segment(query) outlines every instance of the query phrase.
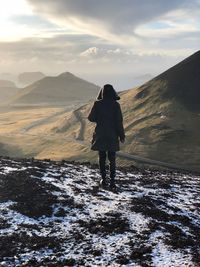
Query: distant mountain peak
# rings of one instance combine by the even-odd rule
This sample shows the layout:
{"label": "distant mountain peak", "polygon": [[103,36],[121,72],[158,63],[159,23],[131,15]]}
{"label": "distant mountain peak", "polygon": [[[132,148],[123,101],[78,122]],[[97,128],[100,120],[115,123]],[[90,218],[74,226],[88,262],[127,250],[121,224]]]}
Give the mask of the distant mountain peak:
{"label": "distant mountain peak", "polygon": [[24,72],[20,74],[19,73],[18,80],[21,85],[22,85],[26,86],[42,79],[45,77],[45,74],[39,71],[35,72]]}
{"label": "distant mountain peak", "polygon": [[53,105],[51,104],[58,105],[63,105],[76,103],[81,102],[79,103],[84,103],[90,99],[95,97],[98,91],[99,91],[99,87],[95,85],[76,76],[69,72],[64,72],[57,76],[47,76],[31,84],[26,87],[11,99],[11,103],[19,105],[45,105]]}
{"label": "distant mountain peak", "polygon": [[56,77],[67,77],[65,78],[75,77],[75,75],[70,72],[66,72],[62,73]]}

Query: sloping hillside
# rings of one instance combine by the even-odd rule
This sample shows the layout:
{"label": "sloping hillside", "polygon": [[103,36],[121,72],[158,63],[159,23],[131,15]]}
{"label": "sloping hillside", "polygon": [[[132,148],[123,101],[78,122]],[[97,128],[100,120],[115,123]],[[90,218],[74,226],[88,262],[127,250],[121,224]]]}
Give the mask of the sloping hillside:
{"label": "sloping hillside", "polygon": [[83,102],[87,101],[92,98],[98,93],[99,87],[95,85],[77,77],[72,74],[67,72],[60,75],[56,77],[46,77],[24,88],[11,100],[9,104],[12,105],[63,105],[67,103],[72,104],[78,102]]}
{"label": "sloping hillside", "polygon": [[199,181],[200,177],[186,173],[158,172],[146,170],[138,170],[133,168],[123,169],[117,172],[117,183],[119,187],[118,193],[99,188],[99,175],[96,166],[85,164],[76,164],[68,162],[55,162],[47,161],[2,159],[0,161],[0,252],[0,263],[2,267],[33,266],[37,267],[46,266],[62,267],[67,266],[103,266],[118,267],[122,266],[153,267],[197,267],[200,261],[200,218],[199,214],[200,200],[200,186]]}
{"label": "sloping hillside", "polygon": [[199,137],[200,125],[200,118],[199,114],[200,108],[200,102],[198,101],[200,94],[200,77],[199,73],[200,67],[200,51],[193,55],[139,88],[137,91],[129,91],[122,96],[122,107],[124,112],[124,116],[127,138],[127,144],[126,151],[146,156],[154,159],[181,164],[184,166],[194,166],[198,167],[200,158],[200,141]]}
{"label": "sloping hillside", "polygon": [[[121,145],[122,151],[126,153],[182,166],[184,168],[192,169],[200,171],[200,140],[199,136],[200,128],[200,121],[199,100],[200,77],[199,73],[200,65],[200,52],[198,52],[148,82],[141,87],[121,92],[121,98],[120,102],[124,116],[124,123],[126,134],[126,140],[125,144]],[[0,142],[3,144],[14,145],[17,151],[14,155],[27,157],[32,156],[39,158],[66,159],[83,161],[87,160],[93,162],[97,161],[96,154],[90,150],[90,142],[95,125],[88,122],[87,117],[93,101],[88,99],[95,99],[99,87],[92,87],[89,91],[88,83],[84,81],[87,87],[82,87],[82,80],[68,73],[55,77],[48,77],[21,91],[15,103],[26,103],[25,99],[27,98],[30,104],[33,99],[35,104],[41,103],[42,99],[48,99],[47,105],[51,105],[57,103],[61,104],[64,100],[67,107],[71,105],[70,109],[63,108],[60,110],[52,110],[50,115],[49,109],[42,111],[32,109],[30,112],[31,116],[23,110],[14,110],[11,112],[1,114],[1,126],[2,132]],[[77,103],[79,98],[79,107],[84,98],[87,104],[72,110],[72,103]],[[133,161],[129,161],[127,157],[120,158],[120,164],[131,165]],[[58,91],[53,90],[57,82],[62,80],[62,85]],[[77,86],[66,88],[67,82],[71,80],[73,85],[78,84]],[[43,93],[43,88],[40,83],[45,84]],[[13,156],[9,152],[5,155]],[[88,95],[84,93],[88,91]],[[17,154],[19,150],[21,153]]]}
{"label": "sloping hillside", "polygon": [[[200,67],[200,52],[198,52],[150,81],[138,88],[122,92],[120,101],[124,117],[124,122],[126,134],[126,143],[122,146],[123,151],[152,159],[170,163],[174,163],[199,170],[200,154],[200,140],[199,136],[200,128],[200,104],[199,100],[200,88],[200,77],[199,73]],[[84,129],[84,133],[81,140],[90,141],[94,127],[95,126],[87,121],[87,116],[93,102],[78,109],[85,123]],[[70,120],[66,120],[66,125],[62,129],[68,133],[71,131],[72,125],[70,125]],[[81,126],[81,122],[77,123],[77,128]],[[73,123],[73,128],[76,126]]]}
{"label": "sloping hillside", "polygon": [[9,100],[12,97],[19,91],[19,88],[16,87],[15,83],[12,82],[7,80],[0,80],[0,104],[2,104]]}
{"label": "sloping hillside", "polygon": [[[159,81],[165,81],[166,85],[160,93],[160,97],[168,99],[172,99],[174,98],[190,111],[200,111],[200,101],[199,103],[200,95],[200,51],[187,58],[175,66],[171,68],[154,79],[154,82]],[[144,89],[142,93],[146,94],[150,93],[151,89],[150,87]]]}

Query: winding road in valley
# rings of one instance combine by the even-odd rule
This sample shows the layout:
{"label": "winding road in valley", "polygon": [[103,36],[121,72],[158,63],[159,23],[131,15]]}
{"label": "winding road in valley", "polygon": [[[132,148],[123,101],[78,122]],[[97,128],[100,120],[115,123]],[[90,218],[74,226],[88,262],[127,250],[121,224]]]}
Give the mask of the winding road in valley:
{"label": "winding road in valley", "polygon": [[[158,166],[170,169],[184,171],[191,171],[199,173],[200,171],[193,168],[186,167],[179,165],[171,163],[164,162],[151,159],[142,157],[137,155],[131,154],[125,152],[119,151],[121,152],[117,152],[118,157],[131,161],[133,161],[141,164],[148,165]],[[66,141],[73,141],[78,143],[82,145],[89,146],[89,142],[86,142],[84,137],[86,128],[86,119],[84,118],[83,117],[79,106],[77,109],[73,111],[73,113],[77,121],[80,125],[79,131],[76,137],[77,138],[74,138],[66,137]],[[20,135],[41,136],[42,138],[41,134],[32,134],[28,131],[35,127],[48,123],[56,117],[65,113],[69,111],[69,107],[68,107],[45,118],[35,121],[22,129],[20,133]],[[48,139],[54,138],[53,135],[48,135],[44,137],[50,138]],[[9,137],[12,134],[8,134]]]}

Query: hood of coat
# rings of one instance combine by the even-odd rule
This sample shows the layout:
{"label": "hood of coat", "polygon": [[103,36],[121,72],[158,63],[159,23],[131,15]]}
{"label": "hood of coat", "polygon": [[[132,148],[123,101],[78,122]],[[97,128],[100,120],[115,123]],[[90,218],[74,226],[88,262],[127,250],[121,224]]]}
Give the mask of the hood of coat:
{"label": "hood of coat", "polygon": [[98,92],[97,100],[103,100],[107,99],[112,100],[119,100],[120,98],[116,91],[115,90],[112,85],[108,84],[104,85],[104,87],[100,89],[99,94]]}

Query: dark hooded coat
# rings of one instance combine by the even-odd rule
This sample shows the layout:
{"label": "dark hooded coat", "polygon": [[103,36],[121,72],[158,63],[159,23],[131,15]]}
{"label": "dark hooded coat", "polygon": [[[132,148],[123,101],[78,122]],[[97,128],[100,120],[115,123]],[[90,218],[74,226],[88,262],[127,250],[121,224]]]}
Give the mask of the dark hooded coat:
{"label": "dark hooded coat", "polygon": [[96,123],[95,132],[94,130],[91,149],[99,151],[119,151],[119,139],[122,140],[125,138],[122,113],[121,111],[120,104],[116,101],[120,99],[120,98],[117,94],[112,85],[105,85],[103,89],[101,89],[98,96],[96,101],[95,101],[91,110],[88,117],[89,121]]}

